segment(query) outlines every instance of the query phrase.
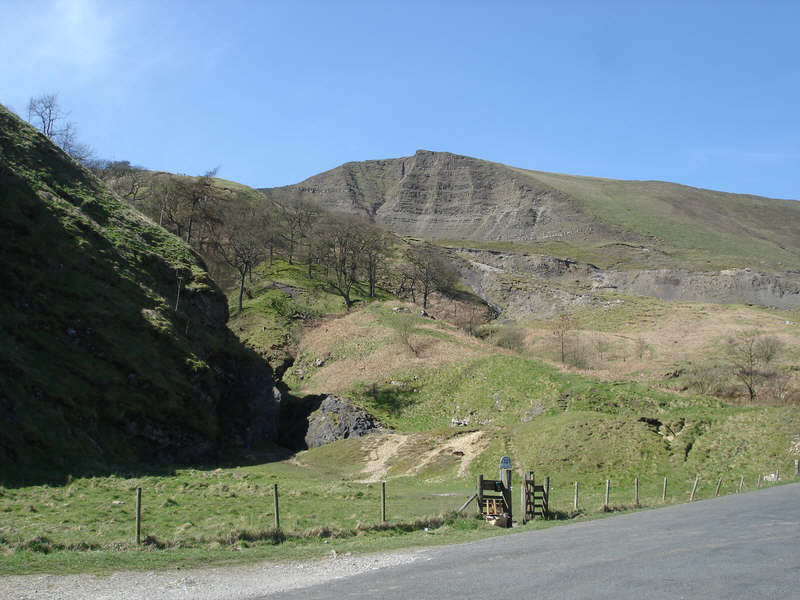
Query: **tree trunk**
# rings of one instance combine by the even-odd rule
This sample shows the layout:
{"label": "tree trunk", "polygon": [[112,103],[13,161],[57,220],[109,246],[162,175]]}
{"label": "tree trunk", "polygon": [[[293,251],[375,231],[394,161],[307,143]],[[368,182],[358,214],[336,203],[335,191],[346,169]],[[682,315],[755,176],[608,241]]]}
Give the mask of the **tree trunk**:
{"label": "tree trunk", "polygon": [[243,296],[245,285],[245,281],[247,270],[242,270],[244,271],[240,271],[241,277],[240,284],[240,288],[238,302],[238,313],[236,314],[241,314],[243,309]]}

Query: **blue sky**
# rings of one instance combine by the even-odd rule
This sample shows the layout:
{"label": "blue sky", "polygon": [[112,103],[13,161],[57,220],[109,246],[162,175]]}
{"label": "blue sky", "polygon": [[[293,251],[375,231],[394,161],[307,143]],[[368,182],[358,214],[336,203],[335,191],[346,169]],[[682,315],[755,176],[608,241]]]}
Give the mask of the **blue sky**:
{"label": "blue sky", "polygon": [[259,187],[290,184],[348,161],[405,156],[420,148],[465,154],[526,168],[625,179],[658,179],[721,190],[800,199],[800,53],[800,2],[515,2],[331,0],[325,2],[57,0],[2,0],[0,31],[0,101],[23,116],[30,96],[55,90],[83,139],[102,157],[127,160],[154,169],[196,174],[220,165],[219,176]]}

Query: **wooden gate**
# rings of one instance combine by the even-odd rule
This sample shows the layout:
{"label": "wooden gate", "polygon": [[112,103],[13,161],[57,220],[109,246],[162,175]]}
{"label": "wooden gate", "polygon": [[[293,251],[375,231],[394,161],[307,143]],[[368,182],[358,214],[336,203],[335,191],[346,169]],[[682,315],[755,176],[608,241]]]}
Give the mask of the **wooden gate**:
{"label": "wooden gate", "polygon": [[[490,480],[484,479],[482,474],[478,476],[476,493],[479,512],[487,517],[501,519],[505,519],[505,527],[512,527],[511,478],[511,469],[503,469],[501,473],[502,480]],[[495,492],[488,494],[484,492]]]}
{"label": "wooden gate", "polygon": [[549,513],[548,501],[549,497],[549,477],[545,477],[543,485],[535,485],[535,476],[533,471],[528,471],[524,476],[521,488],[521,499],[522,523],[524,524],[538,516],[543,518],[547,518]]}

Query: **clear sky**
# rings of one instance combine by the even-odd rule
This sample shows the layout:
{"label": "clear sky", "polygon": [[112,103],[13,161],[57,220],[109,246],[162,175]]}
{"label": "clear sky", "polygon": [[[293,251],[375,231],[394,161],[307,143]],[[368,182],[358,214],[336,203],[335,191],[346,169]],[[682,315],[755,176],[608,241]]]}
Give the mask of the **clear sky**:
{"label": "clear sky", "polygon": [[348,161],[406,156],[420,148],[464,154],[532,169],[626,179],[658,179],[721,190],[800,199],[800,1],[727,1],[541,2],[373,0],[269,1],[0,0],[0,101],[24,117],[29,97],[54,90],[78,127],[79,137],[104,158],[126,160],[154,169],[195,175],[219,165],[219,176],[259,187],[290,184]]}

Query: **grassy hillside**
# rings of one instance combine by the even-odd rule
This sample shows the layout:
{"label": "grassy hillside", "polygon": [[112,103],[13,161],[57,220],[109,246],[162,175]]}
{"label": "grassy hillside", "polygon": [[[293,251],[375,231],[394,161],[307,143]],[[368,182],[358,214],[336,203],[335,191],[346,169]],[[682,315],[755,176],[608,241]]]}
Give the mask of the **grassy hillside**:
{"label": "grassy hillside", "polygon": [[[623,232],[630,232],[642,237],[644,245],[650,245],[669,256],[669,262],[663,254],[648,257],[643,266],[653,268],[675,262],[701,269],[719,269],[744,266],[780,270],[798,269],[800,257],[800,239],[797,234],[797,226],[800,221],[800,202],[792,200],[778,200],[749,195],[733,194],[701,189],[661,181],[624,181],[527,171],[532,177],[560,191],[592,217]],[[612,265],[602,255],[608,250],[615,251],[606,245],[593,245],[604,267]]]}
{"label": "grassy hillside", "polygon": [[226,298],[208,276],[201,261],[185,244],[130,208],[47,139],[0,106],[0,184],[3,218],[0,228],[0,264],[3,292],[0,298],[0,380],[0,479],[7,482],[46,476],[169,462],[213,459],[223,438],[235,446],[251,435],[264,439],[275,424],[242,428],[239,440],[229,435],[234,422],[241,426],[251,417],[243,389],[252,384],[269,385],[271,377],[228,331]]}

